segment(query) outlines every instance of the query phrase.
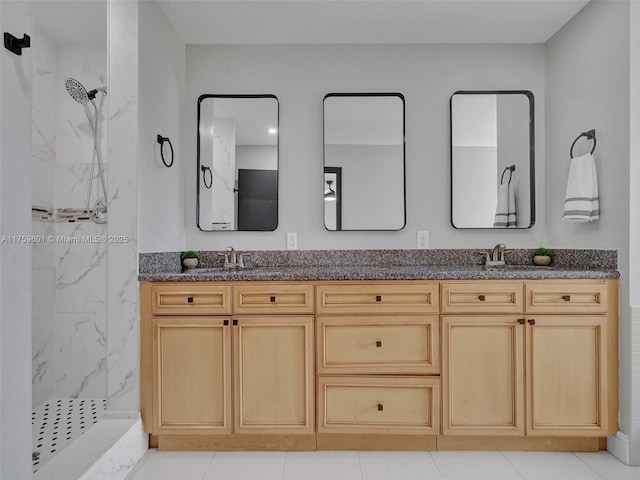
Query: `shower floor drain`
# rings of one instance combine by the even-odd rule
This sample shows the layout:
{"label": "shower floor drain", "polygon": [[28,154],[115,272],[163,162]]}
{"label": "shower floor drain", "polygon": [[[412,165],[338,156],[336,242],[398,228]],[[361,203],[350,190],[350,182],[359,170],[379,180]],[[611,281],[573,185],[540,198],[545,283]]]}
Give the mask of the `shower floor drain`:
{"label": "shower floor drain", "polygon": [[83,433],[87,429],[103,417],[106,407],[106,400],[100,399],[86,399],[52,398],[45,404],[38,407],[32,414],[33,456],[33,473]]}

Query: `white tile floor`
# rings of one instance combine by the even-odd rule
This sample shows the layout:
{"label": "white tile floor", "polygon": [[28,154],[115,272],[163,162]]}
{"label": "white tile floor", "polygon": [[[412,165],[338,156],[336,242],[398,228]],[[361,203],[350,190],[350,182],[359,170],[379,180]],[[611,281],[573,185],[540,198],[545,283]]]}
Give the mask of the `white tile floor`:
{"label": "white tile floor", "polygon": [[367,452],[343,451],[315,452],[161,452],[151,449],[125,480],[437,480],[640,480],[640,467],[627,467],[607,452],[588,453],[504,452]]}

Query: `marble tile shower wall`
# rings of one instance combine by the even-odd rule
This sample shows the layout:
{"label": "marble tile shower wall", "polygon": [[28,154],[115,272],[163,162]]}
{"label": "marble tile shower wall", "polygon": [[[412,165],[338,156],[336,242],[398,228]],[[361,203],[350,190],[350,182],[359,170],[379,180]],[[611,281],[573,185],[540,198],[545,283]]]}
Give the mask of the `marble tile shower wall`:
{"label": "marble tile shower wall", "polygon": [[[88,222],[39,221],[33,218],[33,233],[46,241],[33,244],[33,407],[40,405],[52,396],[64,397],[106,398],[106,244],[75,240],[106,234],[106,226]],[[107,58],[106,45],[57,45],[39,32],[35,32],[34,53],[32,190],[34,207],[51,210],[86,207],[93,148],[93,136],[82,107],[67,94],[64,85],[65,78],[74,77],[89,89],[107,84]],[[103,155],[106,161],[106,128],[107,97],[100,97]],[[100,193],[96,168],[90,202],[91,206]]]}

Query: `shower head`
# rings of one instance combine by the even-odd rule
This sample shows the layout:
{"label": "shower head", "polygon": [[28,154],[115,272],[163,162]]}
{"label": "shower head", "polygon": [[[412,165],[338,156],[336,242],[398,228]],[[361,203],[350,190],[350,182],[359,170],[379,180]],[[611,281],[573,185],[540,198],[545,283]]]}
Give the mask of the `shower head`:
{"label": "shower head", "polygon": [[87,104],[89,102],[90,98],[85,88],[80,82],[73,78],[68,78],[65,82],[65,87],[69,94],[74,100],[83,105]]}
{"label": "shower head", "polygon": [[99,91],[106,95],[107,91],[106,87],[99,87],[88,92],[83,85],[77,80],[73,78],[68,78],[65,82],[65,86],[69,94],[74,100],[83,105],[87,104],[89,101],[94,99]]}

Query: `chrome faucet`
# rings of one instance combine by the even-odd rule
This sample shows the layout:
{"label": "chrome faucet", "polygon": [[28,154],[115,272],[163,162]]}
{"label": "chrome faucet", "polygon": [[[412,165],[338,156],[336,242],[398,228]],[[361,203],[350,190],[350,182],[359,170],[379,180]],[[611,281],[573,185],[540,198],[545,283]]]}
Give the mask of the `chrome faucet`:
{"label": "chrome faucet", "polygon": [[500,243],[496,244],[491,252],[487,251],[477,252],[485,257],[485,266],[492,267],[501,266],[505,266],[505,261],[504,254],[508,251],[505,244]]}
{"label": "chrome faucet", "polygon": [[492,262],[496,262],[500,261],[504,262],[504,253],[506,250],[506,245],[501,243],[500,243],[494,246],[491,256],[491,260]]}
{"label": "chrome faucet", "polygon": [[220,256],[224,256],[224,268],[246,268],[245,259],[250,256],[250,254],[244,253],[238,254],[232,246],[228,246],[225,253],[219,253]]}

